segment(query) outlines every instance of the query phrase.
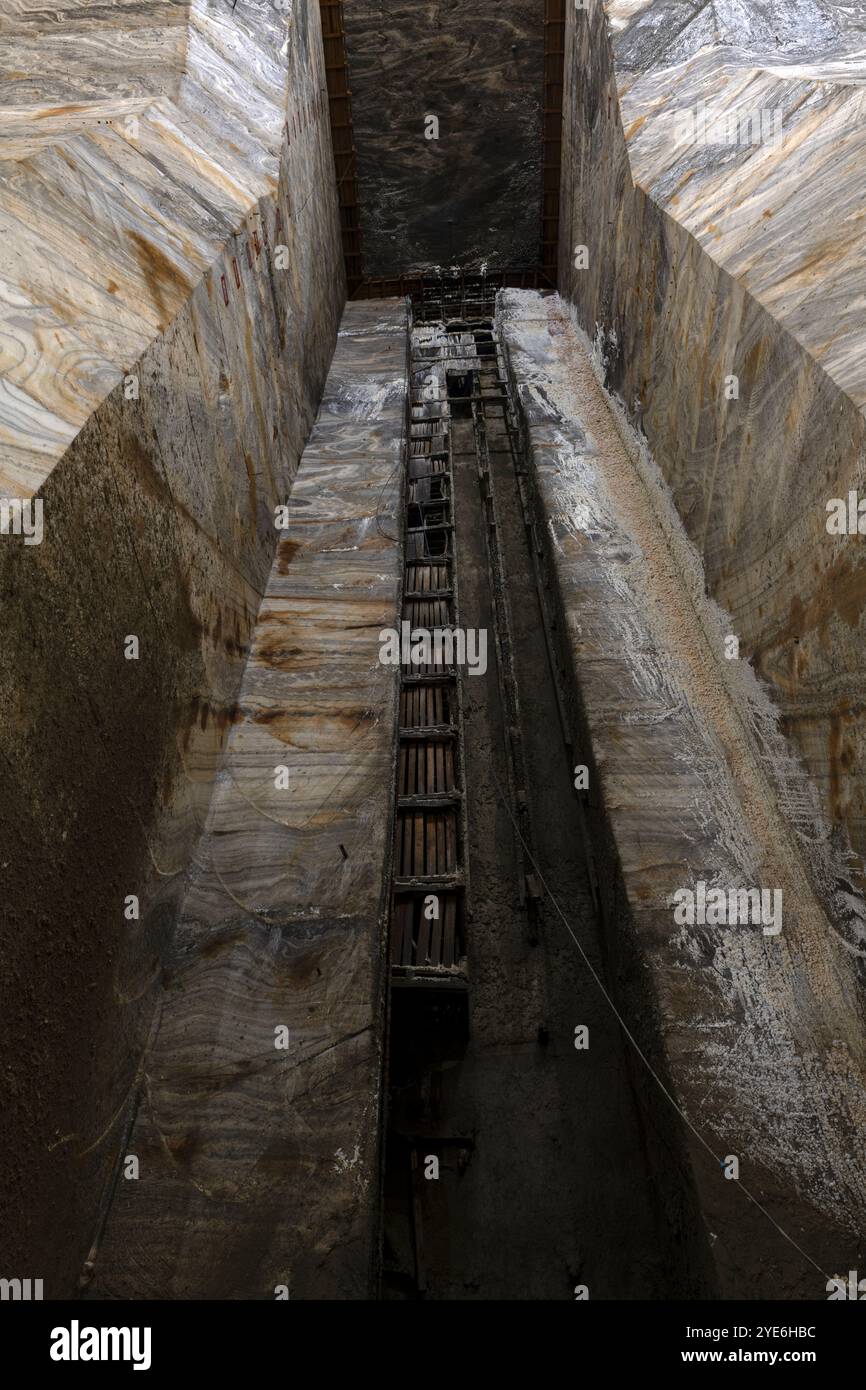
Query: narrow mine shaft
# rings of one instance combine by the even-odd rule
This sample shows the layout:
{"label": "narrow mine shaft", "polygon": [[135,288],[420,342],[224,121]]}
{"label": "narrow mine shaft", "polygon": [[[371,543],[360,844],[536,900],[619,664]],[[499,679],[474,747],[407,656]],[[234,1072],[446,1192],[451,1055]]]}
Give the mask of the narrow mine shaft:
{"label": "narrow mine shaft", "polygon": [[[417,321],[412,331],[404,618],[414,629],[458,626],[488,635],[489,665],[405,665],[401,674],[401,714],[391,927],[391,1008],[382,1290],[384,1298],[574,1299],[576,1286],[589,1281],[600,1297],[670,1297],[678,1281],[642,1151],[640,1127],[615,1020],[598,996],[563,925],[544,905],[538,869],[598,970],[603,970],[598,914],[589,884],[583,830],[545,637],[545,621],[518,481],[523,469],[504,364],[491,317]],[[583,1067],[575,1038],[582,1029],[602,1063]]]}
{"label": "narrow mine shaft", "polygon": [[864,331],[866,0],[451,0],[431,5],[351,0],[15,0],[0,17],[0,687],[0,1303],[46,1303],[52,1326],[8,1319],[39,1363],[100,1359],[226,1378],[225,1349],[283,1366],[312,1304],[570,1302],[571,1348],[616,1370],[666,1373],[706,1337],[730,1361],[815,1352],[826,1380],[846,1322],[824,1303],[866,1299],[866,361]]}

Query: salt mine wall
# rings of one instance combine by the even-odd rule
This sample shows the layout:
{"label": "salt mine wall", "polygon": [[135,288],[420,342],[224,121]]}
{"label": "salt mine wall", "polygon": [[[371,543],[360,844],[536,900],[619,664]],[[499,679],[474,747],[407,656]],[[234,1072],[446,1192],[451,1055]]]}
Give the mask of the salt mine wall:
{"label": "salt mine wall", "polygon": [[404,300],[347,305],[319,414],[293,485],[288,514],[260,608],[228,744],[172,945],[166,953],[155,1026],[144,1057],[135,1120],[126,1148],[140,1164],[135,1181],[119,1179],[93,1261],[92,1295],[115,1298],[333,1299],[369,1297],[375,1286],[382,1048],[386,1013],[384,951],[397,715],[397,669],[378,662],[378,631],[397,622],[402,546],[397,528],[407,407],[407,306]]}
{"label": "salt mine wall", "polygon": [[[833,861],[821,839],[815,793],[775,727],[776,714],[747,663],[725,659],[726,616],[705,597],[702,568],[643,440],[600,390],[589,355],[558,298],[506,290],[499,295],[498,317],[519,402],[550,587],[558,598],[560,657],[573,698],[581,760],[592,764],[590,825],[605,913],[608,976],[630,1030],[633,1083],[640,1098],[657,1189],[696,1279],[709,1256],[719,1297],[822,1297],[825,1270],[861,1259],[866,1181],[856,1139],[866,1113],[866,1053],[855,961],[833,929]],[[701,881],[726,890],[756,884],[780,894],[778,932],[737,922],[684,924],[674,912],[677,892]],[[726,1182],[723,1158],[737,1156],[740,1180]],[[796,1212],[796,1240],[780,1239],[772,1218],[790,1232]]]}
{"label": "salt mine wall", "polygon": [[[862,890],[866,829],[866,738],[862,694],[862,612],[866,576],[860,536],[827,534],[827,502],[864,486],[864,380],[857,321],[864,249],[858,207],[863,199],[862,87],[845,85],[848,17],[833,9],[817,15],[794,3],[775,8],[772,21],[752,12],[673,13],[654,5],[608,5],[592,0],[587,12],[567,7],[559,286],[606,361],[606,379],[645,434],[704,564],[708,588],[730,614],[741,652],[768,685],[787,732],[806,763],[843,850],[849,838],[857,857],[845,866],[844,878]],[[676,139],[677,119],[695,117],[704,101],[713,117],[766,112],[781,122],[782,139],[719,147]],[[855,906],[840,928],[853,951],[862,957],[862,926]],[[841,213],[829,230],[825,212],[830,192]]]}
{"label": "salt mine wall", "polygon": [[[104,106],[111,71],[59,65],[68,110],[58,112],[55,74],[4,126],[4,341],[11,345],[0,410],[4,493],[42,502],[45,534],[37,546],[7,534],[0,544],[2,757],[6,771],[0,798],[6,935],[1,1031],[4,1054],[18,1058],[17,1081],[3,1101],[3,1267],[44,1273],[46,1298],[73,1294],[113,1180],[142,1077],[141,1058],[185,880],[203,824],[275,546],[274,506],[285,501],[322,392],[345,296],[318,7],[304,2],[281,14],[264,2],[230,9],[196,0],[184,45],[171,25],[163,69],[154,54],[165,35],[149,33],[150,96],[130,79],[130,107]],[[126,75],[146,45],[133,10],[119,9],[101,56],[115,54]],[[54,123],[52,143],[41,140],[42,117]]]}
{"label": "salt mine wall", "polygon": [[406,3],[395,6],[376,0],[345,0],[344,11],[361,205],[365,274],[375,277],[455,265],[470,269],[536,266],[540,239],[541,159],[541,104],[543,73],[542,5],[534,0],[508,0],[494,6],[483,0],[459,0],[449,5]]}
{"label": "salt mine wall", "polygon": [[[862,662],[866,459],[862,284],[866,257],[866,21],[834,0],[560,0],[323,3],[301,0],[23,0],[0,21],[0,878],[5,926],[0,994],[0,1284],[39,1278],[47,1300],[578,1299],[816,1299],[866,1262],[866,899],[866,748]],[[402,622],[438,615],[491,641],[479,682],[445,662],[389,664],[381,640]],[[717,888],[784,899],[784,926],[674,915],[679,892]],[[548,283],[559,158],[559,32],[564,28],[558,293],[495,286]],[[369,279],[406,275],[413,298],[346,298],[362,277]]]}

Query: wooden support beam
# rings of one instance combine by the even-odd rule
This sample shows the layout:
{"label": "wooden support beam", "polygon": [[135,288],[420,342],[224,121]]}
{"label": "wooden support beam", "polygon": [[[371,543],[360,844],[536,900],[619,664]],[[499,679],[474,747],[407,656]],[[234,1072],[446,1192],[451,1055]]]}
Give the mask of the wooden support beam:
{"label": "wooden support beam", "polygon": [[351,102],[342,0],[319,0],[325,56],[325,69],[328,92],[334,162],[340,210],[340,218],[348,297],[353,298],[364,280],[362,242]]}
{"label": "wooden support beam", "polygon": [[542,104],[543,136],[542,205],[542,220],[540,262],[542,274],[549,285],[555,288],[557,276],[559,224],[559,194],[561,170],[562,112],[564,68],[565,0],[544,0],[544,74]]}

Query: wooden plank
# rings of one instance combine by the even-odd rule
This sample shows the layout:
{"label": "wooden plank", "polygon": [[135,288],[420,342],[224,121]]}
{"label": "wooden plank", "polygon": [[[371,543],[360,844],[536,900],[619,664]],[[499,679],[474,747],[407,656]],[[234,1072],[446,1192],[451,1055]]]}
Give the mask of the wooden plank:
{"label": "wooden plank", "polygon": [[413,871],[412,867],[413,859],[412,851],[413,837],[413,819],[411,813],[403,812],[401,819],[402,837],[400,867],[402,874],[411,875]]}
{"label": "wooden plank", "polygon": [[427,893],[419,899],[419,911],[420,919],[418,923],[417,938],[417,946],[415,958],[417,964],[424,965],[429,962],[429,957],[431,934],[431,921],[425,916],[424,904]]}
{"label": "wooden plank", "polygon": [[426,854],[425,865],[422,871],[426,874],[437,874],[441,872],[439,861],[437,841],[438,812],[426,812],[425,817],[425,842]]}
{"label": "wooden plank", "polygon": [[457,824],[456,811],[449,810],[446,814],[446,848],[445,863],[443,871],[447,872],[453,870],[457,862]]}
{"label": "wooden plank", "polygon": [[455,963],[456,918],[457,912],[457,901],[450,893],[443,903],[444,915],[442,961],[443,965],[450,967]]}
{"label": "wooden plank", "polygon": [[415,951],[413,929],[413,905],[411,900],[402,900],[402,965],[412,965],[415,960]]}
{"label": "wooden plank", "polygon": [[442,899],[440,895],[439,910],[439,916],[431,922],[430,944],[429,951],[429,962],[431,966],[438,966],[441,962],[443,921],[442,920]]}
{"label": "wooden plank", "polygon": [[402,963],[403,934],[403,902],[392,902],[390,956],[392,964]]}
{"label": "wooden plank", "polygon": [[422,875],[426,872],[425,863],[425,814],[424,810],[418,810],[414,815],[414,828],[413,859],[410,868],[410,872],[416,875]]}
{"label": "wooden plank", "polygon": [[443,874],[447,872],[446,866],[447,860],[447,839],[446,832],[445,817],[440,815],[437,820],[436,828],[437,840],[437,855],[438,873]]}

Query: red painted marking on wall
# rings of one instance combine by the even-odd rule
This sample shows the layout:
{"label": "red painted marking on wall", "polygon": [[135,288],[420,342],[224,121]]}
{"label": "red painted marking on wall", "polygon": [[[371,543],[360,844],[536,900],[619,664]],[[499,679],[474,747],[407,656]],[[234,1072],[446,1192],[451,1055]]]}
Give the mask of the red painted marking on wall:
{"label": "red painted marking on wall", "polygon": [[229,302],[229,297],[228,286],[226,277],[223,273],[220,278],[223,296],[225,305],[228,306]]}
{"label": "red painted marking on wall", "polygon": [[237,288],[240,288],[241,282],[240,274],[236,258],[232,257],[232,265]]}
{"label": "red painted marking on wall", "polygon": [[256,257],[260,256],[260,247],[257,230],[253,230],[253,240],[255,249]]}

